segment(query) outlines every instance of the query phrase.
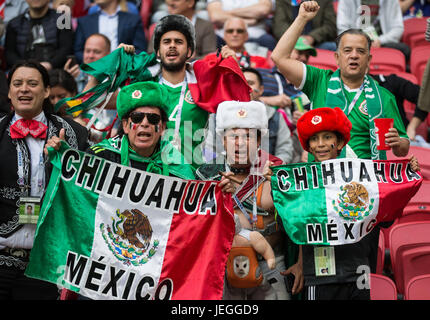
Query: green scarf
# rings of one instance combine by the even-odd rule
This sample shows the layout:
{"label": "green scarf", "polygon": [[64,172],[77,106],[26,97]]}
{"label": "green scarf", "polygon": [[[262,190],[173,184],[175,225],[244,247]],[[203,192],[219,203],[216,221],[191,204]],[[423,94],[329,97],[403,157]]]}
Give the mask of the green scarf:
{"label": "green scarf", "polygon": [[183,179],[195,179],[195,175],[191,165],[186,163],[181,153],[168,142],[164,140],[160,140],[159,148],[149,157],[142,157],[129,147],[129,141],[127,135],[124,135],[120,141],[117,137],[103,140],[97,145],[121,155],[121,165],[130,166],[130,160],[146,163],[148,164],[146,171],[152,173],[168,176],[171,174]]}
{"label": "green scarf", "polygon": [[[369,118],[369,132],[371,145],[370,146],[372,156],[372,160],[386,160],[386,151],[381,150],[377,150],[377,146],[374,119],[383,116],[383,106],[379,90],[376,81],[366,74],[364,80],[362,87],[365,93]],[[349,105],[344,90],[344,86],[340,76],[340,69],[337,69],[332,75],[329,81],[326,99],[326,105],[333,108],[338,107],[342,109],[347,117],[353,108],[349,109]],[[345,157],[346,147],[343,149],[340,157]]]}
{"label": "green scarf", "polygon": [[91,109],[97,106],[107,98],[108,94],[114,92],[119,88],[131,83],[142,81],[154,80],[158,75],[160,68],[156,60],[155,54],[148,55],[145,51],[138,54],[127,54],[122,47],[115,50],[106,56],[89,64],[81,64],[80,67],[83,72],[93,76],[99,81],[99,85],[77,95],[77,96],[60,100],[55,106],[56,112],[64,103],[69,107],[65,110],[69,114],[83,110],[83,111]]}

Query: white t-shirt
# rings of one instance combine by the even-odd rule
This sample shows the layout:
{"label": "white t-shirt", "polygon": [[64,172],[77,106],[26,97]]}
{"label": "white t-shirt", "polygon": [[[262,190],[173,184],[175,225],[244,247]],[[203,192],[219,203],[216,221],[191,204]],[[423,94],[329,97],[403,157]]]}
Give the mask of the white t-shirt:
{"label": "white t-shirt", "polygon": [[[217,1],[222,3],[222,10],[229,11],[234,9],[246,7],[257,4],[260,0],[207,0],[207,3],[217,2]],[[258,38],[265,34],[266,32],[264,21],[263,20],[257,24],[252,26],[248,26],[248,30],[249,38]],[[223,38],[224,37],[224,33],[223,29],[217,29],[215,31],[217,35]],[[275,0],[271,0],[272,2],[272,6],[273,12],[275,7]]]}

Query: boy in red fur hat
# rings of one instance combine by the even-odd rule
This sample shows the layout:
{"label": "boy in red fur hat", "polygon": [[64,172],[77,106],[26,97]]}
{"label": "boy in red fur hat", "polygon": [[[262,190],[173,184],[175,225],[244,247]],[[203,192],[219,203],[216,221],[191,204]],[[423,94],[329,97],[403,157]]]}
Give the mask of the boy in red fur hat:
{"label": "boy in red fur hat", "polygon": [[[351,300],[355,299],[364,300],[370,300],[370,291],[369,287],[358,286],[359,278],[363,272],[358,272],[359,267],[367,266],[370,271],[368,258],[369,254],[369,247],[365,237],[357,243],[334,246],[301,245],[301,253],[305,283],[305,299],[310,300]],[[343,148],[349,141],[352,124],[341,109],[337,108],[318,108],[305,113],[297,122],[297,130],[300,142],[304,150],[310,152],[318,162],[337,158]],[[410,156],[411,170],[418,171],[419,165],[416,157]],[[335,267],[322,270],[315,267],[324,259],[324,264]],[[268,177],[272,173],[267,162],[263,173]],[[283,274],[289,274],[287,269]]]}

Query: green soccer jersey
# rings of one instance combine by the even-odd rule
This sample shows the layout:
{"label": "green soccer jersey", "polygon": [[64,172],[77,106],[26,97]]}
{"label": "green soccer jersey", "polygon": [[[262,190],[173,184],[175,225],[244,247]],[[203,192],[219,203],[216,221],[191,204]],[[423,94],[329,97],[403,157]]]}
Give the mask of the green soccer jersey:
{"label": "green soccer jersey", "polygon": [[167,114],[168,118],[167,127],[168,131],[165,135],[166,139],[172,140],[174,136],[176,122],[178,117],[180,117],[180,124],[179,133],[181,141],[181,150],[186,162],[192,164],[195,169],[203,164],[202,150],[201,143],[203,142],[205,135],[205,129],[207,124],[209,113],[201,108],[194,102],[189,89],[187,86],[184,94],[182,108],[179,108],[181,98],[182,84],[173,86],[164,82],[162,83],[168,91],[173,102],[169,107]]}
{"label": "green soccer jersey", "polygon": [[[364,89],[355,103],[347,118],[352,122],[351,138],[348,144],[346,152],[347,157],[357,157],[363,159],[371,159],[370,138],[369,129],[369,120]],[[320,69],[307,65],[302,84],[302,91],[308,96],[312,103],[312,109],[327,106],[326,99],[329,82],[334,71]],[[405,128],[400,116],[394,97],[389,91],[382,87],[378,87],[383,105],[383,115],[379,116],[382,118],[394,118],[394,127],[398,130],[400,137],[408,139]],[[353,90],[344,86],[343,90],[340,90],[337,94],[345,96],[345,105],[337,106],[344,110],[352,103],[359,89]]]}

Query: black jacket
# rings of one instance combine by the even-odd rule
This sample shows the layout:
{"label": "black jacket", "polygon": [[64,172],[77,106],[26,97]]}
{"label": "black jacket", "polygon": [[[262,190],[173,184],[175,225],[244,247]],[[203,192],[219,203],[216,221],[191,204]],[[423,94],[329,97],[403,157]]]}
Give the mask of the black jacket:
{"label": "black jacket", "polygon": [[[50,62],[53,68],[63,68],[67,55],[73,54],[73,40],[74,34],[72,28],[69,29],[65,28],[61,29],[57,27],[57,22],[60,16],[55,10],[49,9],[45,16],[39,19],[31,19],[28,12],[18,16],[10,21],[7,25],[5,43],[5,52],[8,68],[14,65],[17,61],[32,58],[40,62],[45,61]],[[32,47],[32,24],[41,24],[45,37],[45,43]]]}
{"label": "black jacket", "polygon": [[[17,146],[22,150],[24,158],[24,180],[25,185],[30,185],[31,177],[31,165],[29,151],[24,139],[11,139],[10,134],[10,125],[13,114],[8,114],[0,118],[0,216],[0,237],[8,237],[22,226],[18,223],[19,201],[22,192],[18,184],[18,173]],[[45,113],[48,121],[47,137],[45,142],[54,135],[59,136],[59,132],[61,128],[65,128],[65,141],[72,147],[84,151],[88,146],[88,131],[82,126],[71,119],[62,118],[56,115]],[[47,186],[51,171],[51,165],[45,155],[45,180]]]}

